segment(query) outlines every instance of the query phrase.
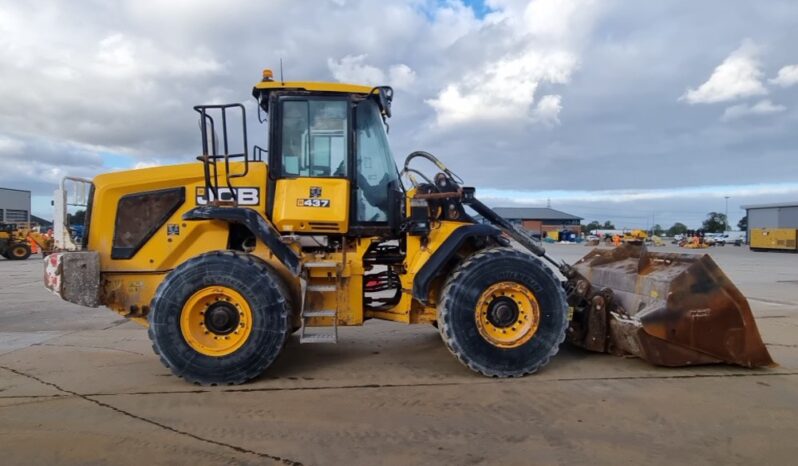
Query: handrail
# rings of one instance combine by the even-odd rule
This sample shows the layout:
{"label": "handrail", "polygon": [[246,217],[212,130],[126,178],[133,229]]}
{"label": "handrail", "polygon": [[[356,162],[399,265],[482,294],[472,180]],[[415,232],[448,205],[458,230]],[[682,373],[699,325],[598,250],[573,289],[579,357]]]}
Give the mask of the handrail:
{"label": "handrail", "polygon": [[[233,186],[232,179],[247,176],[249,169],[248,139],[246,121],[246,109],[241,103],[231,104],[198,105],[193,108],[200,114],[200,123],[202,139],[202,155],[198,158],[203,161],[207,196],[210,203],[210,194],[214,195],[212,203],[219,204],[225,203],[220,197],[218,188],[219,182],[217,160],[224,158],[225,183],[232,198],[232,204],[237,206],[238,198],[238,189]],[[230,108],[240,110],[242,130],[243,153],[230,153],[230,141],[228,135],[228,116],[227,112]],[[213,119],[207,112],[217,110],[221,115],[222,143],[223,153],[219,152],[218,143]],[[230,160],[242,157],[244,164],[244,170],[239,173],[231,173]],[[211,148],[208,147],[208,122],[210,122],[211,140]],[[213,174],[211,177],[211,164],[213,168]]]}

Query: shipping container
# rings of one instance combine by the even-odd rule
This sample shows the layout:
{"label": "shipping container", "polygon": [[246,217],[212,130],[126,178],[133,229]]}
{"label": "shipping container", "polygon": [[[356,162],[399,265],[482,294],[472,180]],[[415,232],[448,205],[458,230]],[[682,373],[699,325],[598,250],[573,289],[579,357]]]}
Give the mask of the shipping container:
{"label": "shipping container", "polygon": [[796,240],[798,239],[798,229],[792,228],[755,228],[751,230],[750,246],[751,250],[775,250],[796,251],[798,247]]}

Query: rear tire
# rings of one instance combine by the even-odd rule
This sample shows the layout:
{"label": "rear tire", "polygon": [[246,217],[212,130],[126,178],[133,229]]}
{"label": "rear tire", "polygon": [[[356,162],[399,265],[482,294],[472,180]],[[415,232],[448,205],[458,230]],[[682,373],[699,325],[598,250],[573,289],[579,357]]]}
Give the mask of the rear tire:
{"label": "rear tire", "polygon": [[[448,349],[467,367],[486,376],[497,377],[518,377],[535,372],[547,364],[551,357],[555,355],[564,339],[567,326],[567,307],[564,289],[551,270],[539,260],[512,248],[491,248],[476,253],[468,258],[454,270],[446,282],[438,308],[439,331]],[[490,332],[485,331],[486,305],[495,312],[494,301],[500,305],[515,307],[516,311],[507,322],[496,321]],[[529,316],[535,316],[536,325],[525,333],[518,333]],[[504,330],[509,334],[517,329],[518,338],[513,341],[502,341]],[[505,319],[500,313],[492,319]],[[508,292],[503,292],[501,286],[510,287]]]}
{"label": "rear tire", "polygon": [[[286,342],[290,329],[289,317],[291,310],[285,285],[271,267],[254,256],[227,251],[208,253],[187,261],[171,272],[158,288],[149,315],[149,334],[155,353],[159,355],[163,364],[176,375],[190,382],[202,385],[241,384],[262,374],[274,361]],[[215,321],[214,316],[222,318]]]}
{"label": "rear tire", "polygon": [[29,245],[24,243],[17,243],[12,245],[6,253],[6,257],[11,260],[24,260],[28,259],[31,254],[31,249]]}

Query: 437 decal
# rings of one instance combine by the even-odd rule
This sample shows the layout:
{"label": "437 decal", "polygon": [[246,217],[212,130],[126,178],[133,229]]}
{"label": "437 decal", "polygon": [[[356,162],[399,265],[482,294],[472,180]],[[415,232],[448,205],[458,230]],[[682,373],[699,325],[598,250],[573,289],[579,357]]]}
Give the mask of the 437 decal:
{"label": "437 decal", "polygon": [[297,199],[297,204],[295,204],[299,207],[315,207],[326,208],[330,206],[330,199],[325,199],[313,198],[305,199],[299,198],[301,199]]}

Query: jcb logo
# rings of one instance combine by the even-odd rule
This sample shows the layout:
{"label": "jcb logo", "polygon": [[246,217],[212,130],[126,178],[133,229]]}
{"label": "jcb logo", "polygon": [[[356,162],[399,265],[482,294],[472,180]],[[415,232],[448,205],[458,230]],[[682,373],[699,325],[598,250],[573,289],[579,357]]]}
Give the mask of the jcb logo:
{"label": "jcb logo", "polygon": [[[232,190],[226,187],[221,187],[217,189],[219,199],[223,201],[230,201],[237,197],[237,205],[259,205],[259,188],[255,187],[237,187]],[[207,205],[209,200],[212,201],[216,200],[212,190],[207,190],[203,187],[196,187],[196,205]]]}

